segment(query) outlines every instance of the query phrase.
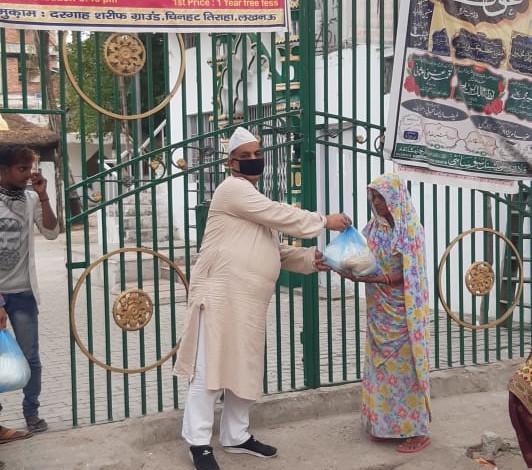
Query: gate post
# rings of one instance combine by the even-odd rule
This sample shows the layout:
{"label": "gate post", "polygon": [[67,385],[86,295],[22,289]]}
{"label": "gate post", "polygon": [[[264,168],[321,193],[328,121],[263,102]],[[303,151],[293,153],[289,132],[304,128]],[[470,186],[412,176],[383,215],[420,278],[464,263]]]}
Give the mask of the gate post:
{"label": "gate post", "polygon": [[[301,149],[301,159],[302,187],[301,202],[302,208],[312,211],[317,209],[316,160],[315,98],[315,0],[299,2],[299,20],[300,48],[301,52],[300,56],[301,76],[305,78],[301,82],[301,134],[303,138],[303,143]],[[315,275],[303,276],[302,290],[303,296],[303,329],[301,337],[303,347],[304,375],[305,386],[309,388],[316,388],[320,386],[319,317],[318,277]],[[303,240],[303,246],[309,246],[316,245],[314,240]]]}

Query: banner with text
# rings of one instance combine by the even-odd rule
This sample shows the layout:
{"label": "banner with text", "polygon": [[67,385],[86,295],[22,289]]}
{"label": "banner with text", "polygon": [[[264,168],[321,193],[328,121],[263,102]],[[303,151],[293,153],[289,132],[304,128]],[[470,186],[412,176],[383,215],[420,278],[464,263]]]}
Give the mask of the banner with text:
{"label": "banner with text", "polygon": [[0,26],[21,29],[27,28],[36,29],[83,30],[121,32],[198,32],[207,31],[211,32],[280,31],[287,30],[287,0],[5,0],[0,3]]}
{"label": "banner with text", "polygon": [[[401,3],[398,37],[394,67],[390,112],[385,141],[385,156],[396,162],[401,170],[408,171],[410,176],[418,171],[425,181],[432,170],[438,182],[446,175],[451,184],[461,185],[470,176],[473,188],[487,182],[490,188],[494,180],[530,179],[532,172],[532,0],[408,0]],[[452,173],[460,177],[452,179]]]}

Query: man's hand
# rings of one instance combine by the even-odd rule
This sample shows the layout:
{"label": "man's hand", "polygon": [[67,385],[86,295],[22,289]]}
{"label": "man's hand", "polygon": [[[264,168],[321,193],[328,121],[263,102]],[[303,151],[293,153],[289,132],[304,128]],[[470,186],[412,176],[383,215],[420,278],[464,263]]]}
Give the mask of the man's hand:
{"label": "man's hand", "polygon": [[58,223],[57,218],[50,204],[49,198],[46,191],[47,184],[47,180],[39,173],[33,173],[31,176],[31,181],[33,188],[38,195],[41,204],[42,210],[42,223],[43,227],[49,230],[54,230],[57,226]]}
{"label": "man's hand", "polygon": [[47,181],[41,173],[32,173],[31,178],[31,182],[32,186],[35,191],[39,196],[42,199],[46,194]]}
{"label": "man's hand", "polygon": [[340,231],[342,232],[352,225],[352,221],[350,217],[345,214],[341,213],[342,214],[331,214],[326,216],[327,223],[326,226],[327,230]]}
{"label": "man's hand", "polygon": [[4,307],[0,307],[0,330],[5,330],[7,327],[7,317],[8,319],[7,313]]}
{"label": "man's hand", "polygon": [[313,264],[318,271],[330,271],[331,269],[330,267],[325,264],[325,259],[322,252],[320,251],[316,248],[315,251],[315,259]]}

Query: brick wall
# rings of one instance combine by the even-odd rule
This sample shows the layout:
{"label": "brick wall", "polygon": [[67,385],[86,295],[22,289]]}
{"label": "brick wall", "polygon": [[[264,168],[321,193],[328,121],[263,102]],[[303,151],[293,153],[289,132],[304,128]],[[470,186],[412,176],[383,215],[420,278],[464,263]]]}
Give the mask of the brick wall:
{"label": "brick wall", "polygon": [[[8,54],[6,59],[7,77],[7,86],[9,94],[22,94],[21,72],[19,62],[18,46],[20,42],[21,34],[20,30],[9,29],[5,29],[6,39],[6,43]],[[32,97],[37,93],[41,93],[40,78],[36,60],[30,60],[30,54],[26,59],[26,92],[28,97]],[[26,50],[35,51],[34,42],[35,37],[33,31],[25,31],[24,34],[26,45]],[[51,43],[56,43],[55,38]]]}

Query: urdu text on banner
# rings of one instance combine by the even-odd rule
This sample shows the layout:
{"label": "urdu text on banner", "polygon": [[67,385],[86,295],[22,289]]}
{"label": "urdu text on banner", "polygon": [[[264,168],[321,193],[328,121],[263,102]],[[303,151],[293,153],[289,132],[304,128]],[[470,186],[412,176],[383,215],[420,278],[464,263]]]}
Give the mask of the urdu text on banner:
{"label": "urdu text on banner", "polygon": [[532,0],[403,0],[401,6],[395,56],[390,112],[385,141],[385,156],[395,162],[398,172],[427,181],[494,190],[493,183],[504,189],[516,189],[515,180],[530,180],[532,172]]}
{"label": "urdu text on banner", "polygon": [[5,0],[0,3],[0,26],[21,29],[41,29],[125,32],[200,32],[208,30],[210,32],[283,31],[288,29],[286,0]]}

